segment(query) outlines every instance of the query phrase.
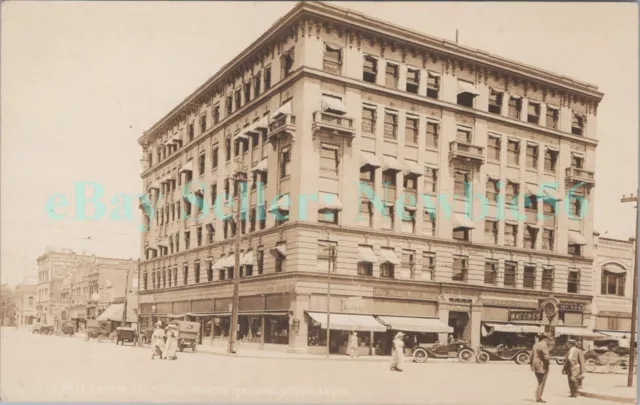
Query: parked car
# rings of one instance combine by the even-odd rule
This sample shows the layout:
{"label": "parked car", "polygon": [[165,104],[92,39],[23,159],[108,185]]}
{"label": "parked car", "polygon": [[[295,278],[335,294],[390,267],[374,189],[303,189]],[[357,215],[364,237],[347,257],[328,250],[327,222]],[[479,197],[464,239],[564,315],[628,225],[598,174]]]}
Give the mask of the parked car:
{"label": "parked car", "polygon": [[425,363],[428,358],[439,358],[443,359],[454,358],[458,358],[461,363],[468,363],[474,360],[475,353],[466,340],[457,340],[446,344],[441,344],[437,342],[433,344],[420,344],[412,353],[414,362],[419,363]]}
{"label": "parked car", "polygon": [[192,352],[196,352],[199,339],[199,335],[201,324],[197,322],[177,321],[178,329],[179,333],[178,338],[178,347],[181,352],[186,348],[191,348]]}
{"label": "parked car", "polygon": [[524,346],[509,347],[505,345],[501,344],[495,347],[489,346],[480,346],[477,351],[476,357],[476,361],[481,364],[485,364],[491,361],[513,361],[520,365],[528,364],[530,359],[530,354],[531,348]]}
{"label": "parked car", "polygon": [[123,346],[125,341],[129,343],[129,342],[135,344],[137,340],[137,334],[135,328],[125,327],[116,327],[116,338],[115,342],[117,346],[119,343]]}

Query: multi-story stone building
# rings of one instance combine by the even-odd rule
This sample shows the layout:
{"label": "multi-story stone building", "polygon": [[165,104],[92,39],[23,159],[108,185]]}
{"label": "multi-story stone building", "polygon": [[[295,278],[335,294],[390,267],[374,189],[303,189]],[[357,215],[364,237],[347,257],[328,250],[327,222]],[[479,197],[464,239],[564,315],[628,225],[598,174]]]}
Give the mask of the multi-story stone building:
{"label": "multi-story stone building", "polygon": [[36,302],[37,288],[37,280],[33,277],[28,277],[15,287],[13,296],[16,308],[16,318],[15,322],[18,326],[31,325],[35,322],[37,314]]}
{"label": "multi-story stone building", "polygon": [[628,347],[630,338],[633,289],[634,254],[635,242],[634,237],[627,240],[622,240],[600,237],[597,232],[594,236],[594,242],[597,254],[594,263],[594,278],[593,282],[594,300],[593,306],[596,317],[592,326],[596,330],[618,340],[620,344]]}
{"label": "multi-story stone building", "polygon": [[[148,325],[154,318],[188,314],[204,322],[204,335],[228,335],[235,232],[242,232],[239,338],[296,351],[322,351],[326,342],[321,329],[326,322],[328,274],[331,270],[331,322],[336,328],[364,330],[362,340],[384,343],[386,328],[445,333],[448,329],[478,345],[485,330],[497,330],[506,322],[540,325],[539,300],[552,295],[561,300],[560,323],[581,327],[592,324],[593,213],[597,107],[603,96],[596,86],[396,26],[328,4],[305,1],[293,10],[141,136],[144,191],[151,197],[140,200],[149,230],[141,238],[140,312]],[[233,171],[248,170],[249,182],[242,204],[240,225],[230,213],[225,195],[234,194]],[[344,334],[334,331],[336,351],[343,342]]]}
{"label": "multi-story stone building", "polygon": [[137,263],[130,259],[124,259],[104,258],[93,255],[77,254],[70,250],[60,250],[48,249],[38,260],[37,310],[40,322],[53,324],[58,321],[75,320],[78,327],[85,323],[86,319],[96,319],[110,304],[113,298],[124,297],[124,291],[128,270],[130,279],[137,278]]}

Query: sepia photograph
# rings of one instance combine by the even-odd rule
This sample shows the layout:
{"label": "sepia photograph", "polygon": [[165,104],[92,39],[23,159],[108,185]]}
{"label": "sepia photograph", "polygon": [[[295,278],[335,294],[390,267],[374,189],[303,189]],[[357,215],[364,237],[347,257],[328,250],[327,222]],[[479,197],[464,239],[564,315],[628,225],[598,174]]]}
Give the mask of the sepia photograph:
{"label": "sepia photograph", "polygon": [[638,4],[633,2],[241,1],[8,1],[0,9],[0,401],[76,403],[374,404],[503,405],[524,404],[601,405],[637,402],[638,80]]}

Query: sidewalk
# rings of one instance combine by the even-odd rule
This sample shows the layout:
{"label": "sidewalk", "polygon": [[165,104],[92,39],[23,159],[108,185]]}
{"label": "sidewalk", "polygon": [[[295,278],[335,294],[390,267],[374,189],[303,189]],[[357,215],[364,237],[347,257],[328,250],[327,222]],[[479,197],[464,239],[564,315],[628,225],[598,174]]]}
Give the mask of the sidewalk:
{"label": "sidewalk", "polygon": [[589,374],[587,374],[587,379],[585,379],[584,391],[580,391],[580,396],[588,398],[624,403],[637,403],[637,386],[635,382],[633,387],[626,387],[626,378],[615,377],[604,381],[595,379],[591,381],[588,381]]}

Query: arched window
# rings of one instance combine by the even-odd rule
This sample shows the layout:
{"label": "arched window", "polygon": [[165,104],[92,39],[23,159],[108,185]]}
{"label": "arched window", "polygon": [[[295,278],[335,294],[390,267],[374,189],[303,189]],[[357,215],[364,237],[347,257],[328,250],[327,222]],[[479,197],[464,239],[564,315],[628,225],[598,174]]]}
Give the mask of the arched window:
{"label": "arched window", "polygon": [[601,295],[610,295],[625,296],[626,269],[619,265],[612,263],[602,266],[601,283]]}

